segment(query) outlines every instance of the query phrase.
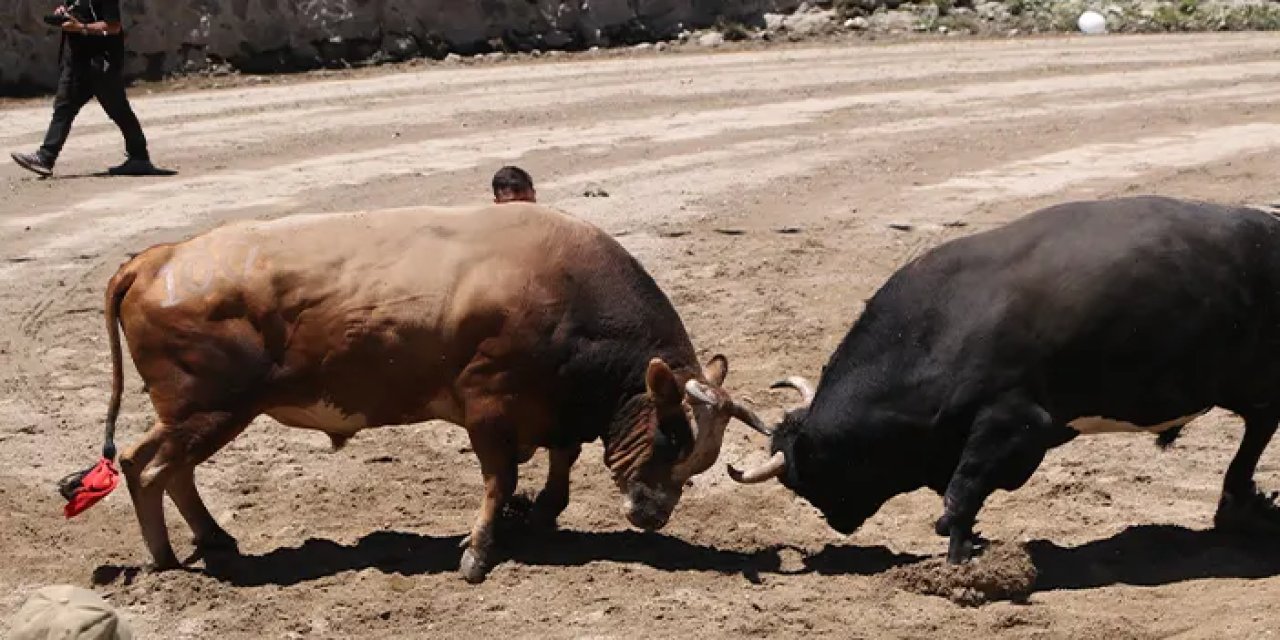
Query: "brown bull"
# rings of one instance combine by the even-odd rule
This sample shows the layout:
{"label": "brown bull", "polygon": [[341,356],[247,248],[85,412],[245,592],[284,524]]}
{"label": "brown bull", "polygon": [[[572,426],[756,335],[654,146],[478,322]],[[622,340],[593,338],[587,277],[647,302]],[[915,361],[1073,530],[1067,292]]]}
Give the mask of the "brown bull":
{"label": "brown bull", "polygon": [[166,533],[161,497],[167,492],[203,547],[234,547],[236,541],[213,520],[194,484],[194,468],[239,434],[256,417],[265,414],[286,425],[325,431],[337,447],[363,428],[440,419],[465,427],[480,464],[486,492],[459,569],[467,580],[480,581],[492,565],[495,518],[516,487],[518,465],[543,446],[550,450],[550,471],[532,512],[533,522],[552,525],[569,499],[569,474],[584,442],[603,440],[605,462],[624,497],[625,517],[637,527],[654,530],[665,525],[688,479],[714,463],[731,416],[762,429],[760,420],[721,389],[728,367],[723,355],[701,368],[683,324],[665,295],[637,261],[600,229],[550,209],[524,203],[461,209],[419,208],[303,216],[225,226],[183,242],[152,247],[122,266],[109,283],[105,308],[114,369],[105,452],[110,459],[123,379],[118,323],[158,416],[155,426],[120,459],[145,541],[158,569],[179,565]]}

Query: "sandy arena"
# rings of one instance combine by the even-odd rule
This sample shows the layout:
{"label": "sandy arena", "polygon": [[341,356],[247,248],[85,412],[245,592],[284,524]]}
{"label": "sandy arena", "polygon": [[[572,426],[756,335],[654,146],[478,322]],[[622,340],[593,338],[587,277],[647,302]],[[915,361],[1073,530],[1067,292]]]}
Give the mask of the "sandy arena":
{"label": "sandy arena", "polygon": [[[0,633],[30,591],[52,582],[95,586],[148,638],[540,637],[545,638],[740,637],[1261,638],[1280,628],[1280,544],[1209,532],[1224,469],[1240,438],[1240,421],[1218,410],[1198,420],[1171,451],[1160,453],[1150,436],[1114,435],[1079,440],[1053,452],[1026,488],[990,499],[978,527],[989,539],[1026,544],[1039,576],[1027,603],[997,602],[974,608],[897,589],[884,573],[945,553],[945,540],[931,533],[941,500],[925,490],[895,499],[855,535],[844,539],[779,484],[740,488],[727,478],[722,463],[762,459],[765,438],[733,424],[717,466],[695,480],[665,531],[650,536],[627,528],[597,445],[587,447],[574,472],[574,496],[556,535],[512,542],[508,559],[479,587],[456,576],[460,542],[481,496],[479,469],[462,429],[436,423],[366,432],[336,453],[321,433],[287,429],[263,417],[196,474],[214,514],[247,556],[214,572],[139,573],[146,555],[125,488],[75,520],[64,521],[54,482],[97,456],[110,382],[101,297],[107,278],[129,253],[234,219],[422,203],[456,204],[486,200],[491,172],[511,160],[532,171],[542,200],[604,227],[636,254],[670,295],[703,355],[724,351],[731,361],[727,387],[774,420],[793,397],[766,389],[782,373],[815,377],[874,289],[907,259],[942,241],[1003,223],[1040,206],[1075,198],[1152,193],[1261,205],[1280,200],[1280,47],[1274,34],[1216,35],[926,42],[688,55],[657,55],[355,74],[351,77],[183,93],[132,93],[158,163],[181,172],[170,178],[111,179],[93,176],[122,155],[119,134],[94,105],[78,120],[55,180],[38,181],[6,161],[0,167]],[[0,112],[0,149],[33,150],[49,120],[47,100],[10,102]],[[127,446],[150,425],[151,410],[130,364],[120,442]],[[1280,445],[1272,444],[1257,473],[1264,488],[1280,489]],[[170,503],[170,530],[180,555],[190,550],[189,533]],[[521,470],[524,491],[541,485],[545,453]]]}

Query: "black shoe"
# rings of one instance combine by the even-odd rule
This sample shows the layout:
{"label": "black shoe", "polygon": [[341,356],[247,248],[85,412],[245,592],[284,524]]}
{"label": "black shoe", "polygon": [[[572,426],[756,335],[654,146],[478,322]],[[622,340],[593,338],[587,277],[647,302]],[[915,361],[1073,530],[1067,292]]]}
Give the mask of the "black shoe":
{"label": "black shoe", "polygon": [[108,168],[108,174],[114,176],[143,176],[156,174],[157,168],[147,159],[141,159],[129,158],[119,166]]}
{"label": "black shoe", "polygon": [[10,154],[15,163],[27,170],[37,174],[43,177],[48,177],[52,175],[53,171],[53,164],[47,162],[41,157],[39,153],[15,153]]}

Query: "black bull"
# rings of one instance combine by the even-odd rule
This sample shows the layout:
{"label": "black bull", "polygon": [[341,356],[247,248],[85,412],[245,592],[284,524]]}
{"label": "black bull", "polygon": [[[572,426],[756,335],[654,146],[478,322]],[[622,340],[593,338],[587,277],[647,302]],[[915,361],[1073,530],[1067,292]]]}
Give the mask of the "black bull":
{"label": "black bull", "polygon": [[963,563],[973,554],[973,527],[983,502],[995,489],[1016,490],[1028,480],[1048,451],[1083,433],[1132,430],[1159,433],[1161,444],[1171,443],[1184,423],[1216,406],[1243,416],[1246,434],[1227,472],[1214,524],[1221,528],[1280,528],[1276,506],[1253,485],[1254,470],[1280,419],[1280,221],[1262,211],[1163,198],[1143,197],[1061,205],[1041,210],[1003,227],[946,243],[901,268],[873,297],[826,366],[815,392],[801,378],[785,381],[805,394],[806,406],[789,412],[772,435],[770,462],[744,473],[729,469],[739,482],[758,482],[773,477],[820,509],[833,529],[850,534],[894,495],[928,486],[945,498],[937,532],[950,537],[949,561]]}

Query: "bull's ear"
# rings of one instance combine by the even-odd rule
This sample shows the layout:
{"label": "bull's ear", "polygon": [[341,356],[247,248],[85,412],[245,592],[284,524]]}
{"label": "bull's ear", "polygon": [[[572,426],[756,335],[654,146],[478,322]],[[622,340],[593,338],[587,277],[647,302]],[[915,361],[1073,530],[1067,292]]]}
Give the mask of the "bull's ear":
{"label": "bull's ear", "polygon": [[683,392],[675,375],[667,364],[659,358],[654,358],[649,363],[646,374],[646,385],[648,392],[656,402],[662,405],[680,404],[683,399]]}
{"label": "bull's ear", "polygon": [[728,365],[727,358],[721,354],[716,354],[707,364],[704,371],[708,381],[713,385],[718,387],[723,385],[728,373]]}

